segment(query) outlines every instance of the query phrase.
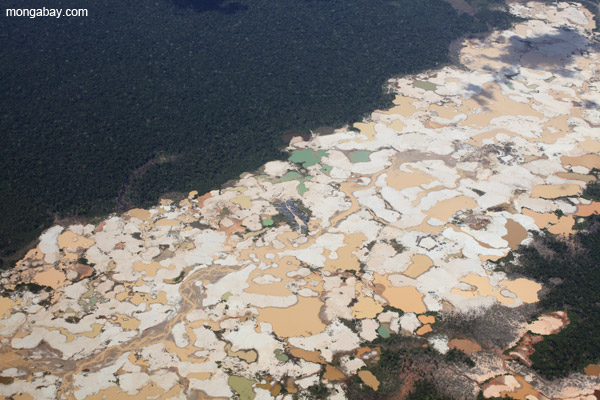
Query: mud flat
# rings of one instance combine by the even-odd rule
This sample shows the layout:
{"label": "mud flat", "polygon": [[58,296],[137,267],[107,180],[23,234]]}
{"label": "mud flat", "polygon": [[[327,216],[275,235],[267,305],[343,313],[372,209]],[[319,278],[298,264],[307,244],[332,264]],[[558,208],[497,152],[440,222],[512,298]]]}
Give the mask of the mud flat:
{"label": "mud flat", "polygon": [[[345,378],[355,376],[376,392],[381,381],[366,368],[365,342],[399,333],[420,337],[440,353],[454,347],[474,356],[482,378],[474,375],[469,384],[475,394],[481,389],[487,397],[507,394],[516,398],[572,398],[591,395],[600,383],[592,366],[569,390],[555,390],[521,373],[497,354],[489,354],[485,365],[482,346],[465,338],[447,338],[436,331],[437,315],[449,311],[461,313],[497,305],[510,308],[537,301],[542,285],[524,278],[515,279],[490,267],[489,260],[497,260],[530,240],[531,232],[545,230],[568,235],[577,219],[598,211],[598,205],[578,198],[599,160],[598,95],[600,54],[590,38],[590,15],[578,4],[513,3],[510,12],[529,19],[510,30],[493,33],[488,39],[466,41],[460,58],[465,68],[447,68],[389,82],[398,93],[391,110],[379,110],[350,130],[343,129],[307,140],[292,140],[290,160],[268,162],[260,173],[243,175],[232,187],[200,195],[196,191],[180,202],[166,200],[148,210],[136,209],[110,217],[98,225],[54,226],[42,234],[39,245],[0,278],[6,293],[0,299],[0,398],[148,398],[287,398],[316,384],[326,385],[333,399],[344,398]],[[565,320],[548,315],[529,327],[540,335],[555,331]],[[10,292],[20,284],[36,284],[41,291]]]}

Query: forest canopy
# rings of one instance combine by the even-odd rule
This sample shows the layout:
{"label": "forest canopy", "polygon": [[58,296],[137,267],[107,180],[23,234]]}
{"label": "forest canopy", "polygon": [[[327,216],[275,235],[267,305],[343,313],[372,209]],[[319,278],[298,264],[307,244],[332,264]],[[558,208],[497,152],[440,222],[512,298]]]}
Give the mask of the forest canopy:
{"label": "forest canopy", "polygon": [[[434,68],[448,61],[449,42],[467,32],[482,31],[486,25],[466,14],[459,15],[443,0],[266,0],[260,1],[140,0],[132,3],[114,0],[46,1],[32,0],[27,7],[88,8],[89,16],[77,18],[1,18],[0,23],[0,46],[5,62],[0,64],[0,132],[0,256],[7,256],[32,240],[57,217],[101,215],[128,206],[148,206],[165,192],[207,191],[274,158],[281,157],[282,133],[328,125],[336,126],[358,120],[375,108],[389,106],[391,97],[381,88],[389,77]],[[23,7],[18,0],[8,0],[5,8]]]}
{"label": "forest canopy", "polygon": [[[538,234],[535,238],[535,245],[521,246],[518,251],[518,266],[511,265],[509,270],[523,274],[536,280],[549,289],[541,299],[539,305],[540,312],[566,311],[571,323],[558,333],[547,336],[534,346],[535,351],[530,358],[533,368],[547,379],[563,378],[572,372],[583,372],[584,366],[600,362],[600,293],[598,289],[600,282],[600,270],[598,262],[600,253],[600,216],[595,214],[587,218],[586,228],[566,238],[549,234]],[[587,191],[597,191],[599,184],[595,183],[588,186]]]}

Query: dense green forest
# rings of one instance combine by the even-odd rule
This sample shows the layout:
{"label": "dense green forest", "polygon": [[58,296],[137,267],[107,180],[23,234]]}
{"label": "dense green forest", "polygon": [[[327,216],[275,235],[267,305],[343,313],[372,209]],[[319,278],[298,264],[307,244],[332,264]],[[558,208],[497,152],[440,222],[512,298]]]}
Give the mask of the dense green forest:
{"label": "dense green forest", "polygon": [[[356,121],[376,107],[388,105],[391,97],[381,87],[389,77],[435,67],[446,62],[449,42],[468,31],[481,31],[484,25],[465,14],[459,15],[443,0],[269,0],[257,1],[191,0],[141,0],[134,2],[111,0],[28,1],[27,7],[88,8],[89,17],[69,18],[0,17],[0,76],[0,216],[0,255],[6,256],[32,240],[57,217],[101,215],[128,206],[153,204],[163,192],[193,190],[205,191],[281,155],[282,133]],[[9,0],[4,3],[5,8],[24,7],[21,1]]]}
{"label": "dense green forest", "polygon": [[518,266],[511,265],[510,269],[533,278],[549,288],[548,293],[542,297],[539,306],[542,312],[563,310],[568,313],[571,323],[557,334],[546,336],[543,341],[534,346],[535,351],[530,359],[533,363],[533,368],[546,378],[563,377],[574,371],[582,372],[584,367],[600,360],[600,284],[600,215],[591,215],[586,224],[588,230],[579,232],[568,239],[564,239],[551,235],[539,235],[533,246],[521,246],[518,252]]}

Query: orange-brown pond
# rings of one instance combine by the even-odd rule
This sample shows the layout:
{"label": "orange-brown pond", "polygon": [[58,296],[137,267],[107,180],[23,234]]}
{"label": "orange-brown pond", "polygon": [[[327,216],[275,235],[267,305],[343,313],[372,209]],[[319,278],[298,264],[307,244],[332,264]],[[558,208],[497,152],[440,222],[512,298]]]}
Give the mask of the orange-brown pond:
{"label": "orange-brown pond", "polygon": [[517,249],[521,242],[526,239],[528,235],[526,230],[517,222],[511,219],[508,219],[506,225],[507,233],[505,236],[501,237],[508,242],[510,248]]}
{"label": "orange-brown pond", "polygon": [[418,291],[415,287],[411,286],[396,287],[392,286],[386,276],[375,274],[374,277],[374,283],[383,285],[385,288],[382,295],[389,303],[393,307],[398,308],[406,312],[413,312],[419,314],[424,313],[428,311],[423,301],[424,295]]}
{"label": "orange-brown pond", "polygon": [[596,154],[586,154],[586,155],[575,157],[562,156],[561,161],[563,165],[568,165],[583,166],[589,169],[593,169],[595,168],[600,169],[600,155]]}
{"label": "orange-brown pond", "polygon": [[65,274],[61,271],[56,270],[52,268],[45,271],[39,273],[35,275],[34,279],[35,283],[36,283],[42,286],[47,286],[51,287],[55,289],[63,285],[66,279]]}
{"label": "orange-brown pond", "polygon": [[452,339],[448,344],[449,347],[463,351],[467,354],[471,354],[476,353],[482,350],[481,346],[477,343],[473,341],[466,339]]}
{"label": "orange-brown pond", "polygon": [[324,378],[330,381],[339,381],[345,379],[345,375],[338,369],[335,367],[331,365],[327,365],[325,373],[323,374],[323,378]]}
{"label": "orange-brown pond", "polygon": [[370,371],[366,370],[362,370],[358,372],[358,374],[359,378],[368,386],[372,388],[375,391],[377,391],[380,384],[380,383],[377,379]]}
{"label": "orange-brown pond", "polygon": [[298,296],[298,303],[293,306],[286,308],[259,308],[258,322],[267,322],[271,324],[276,335],[280,337],[309,336],[322,332],[326,327],[319,318],[320,310],[324,303],[317,298],[307,298]]}
{"label": "orange-brown pond", "polygon": [[416,278],[422,274],[430,269],[433,265],[432,260],[428,256],[417,254],[412,257],[412,263],[404,273],[404,275],[408,276],[412,278]]}
{"label": "orange-brown pond", "polygon": [[584,370],[585,374],[589,376],[600,376],[600,365],[592,364],[591,364],[584,368]]}
{"label": "orange-brown pond", "polygon": [[550,184],[548,185],[539,185],[534,187],[531,193],[531,197],[536,197],[548,199],[552,199],[561,197],[578,195],[581,190],[581,186],[574,184]]}
{"label": "orange-brown pond", "polygon": [[587,205],[579,205],[577,211],[575,215],[580,216],[589,216],[593,214],[597,214],[600,213],[600,202],[592,202],[591,204]]}

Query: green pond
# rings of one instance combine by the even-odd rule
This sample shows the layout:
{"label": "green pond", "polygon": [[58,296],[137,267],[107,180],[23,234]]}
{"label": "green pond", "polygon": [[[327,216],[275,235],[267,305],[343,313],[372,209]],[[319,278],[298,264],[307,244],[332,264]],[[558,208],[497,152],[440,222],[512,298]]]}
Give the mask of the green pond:
{"label": "green pond", "polygon": [[310,149],[305,149],[303,150],[295,150],[289,158],[289,161],[296,163],[302,164],[303,168],[309,167],[315,165],[320,162],[321,158],[329,155],[325,150],[314,151]]}
{"label": "green pond", "polygon": [[239,395],[240,400],[253,400],[256,395],[252,388],[254,381],[238,376],[232,376],[228,379],[228,383],[234,391],[236,391]]}
{"label": "green pond", "polygon": [[[271,180],[271,181],[276,183],[281,182],[285,182],[297,180],[298,184],[297,189],[300,195],[302,195],[308,191],[304,183],[308,180],[313,178],[313,176],[305,176],[300,173],[296,171],[289,171],[283,176],[279,178]],[[269,226],[273,224],[265,224],[263,220],[263,225]],[[328,166],[328,171],[333,168]]]}
{"label": "green pond", "polygon": [[423,89],[427,91],[434,91],[437,87],[437,85],[431,82],[425,81],[414,81],[412,86]]}
{"label": "green pond", "polygon": [[368,162],[370,161],[370,156],[371,152],[369,151],[354,151],[349,154],[350,161],[353,163]]}
{"label": "green pond", "polygon": [[303,178],[298,180],[299,182],[299,186],[298,184],[297,189],[300,195],[302,195],[309,190],[306,188],[305,183],[308,179],[309,180],[313,178],[313,176],[307,176]]}
{"label": "green pond", "polygon": [[322,166],[321,171],[326,174],[327,174],[331,171],[333,167],[326,164],[321,164]]}
{"label": "green pond", "polygon": [[227,301],[233,294],[231,292],[227,292],[223,294],[221,298],[222,300]]}
{"label": "green pond", "polygon": [[273,352],[276,354],[276,358],[280,361],[285,362],[289,360],[289,358],[281,349],[277,349]]}
{"label": "green pond", "polygon": [[275,180],[275,182],[285,182],[295,180],[302,178],[302,176],[299,172],[295,171],[289,171],[282,177]]}
{"label": "green pond", "polygon": [[387,325],[382,325],[378,328],[377,333],[383,338],[389,338],[391,333]]}

